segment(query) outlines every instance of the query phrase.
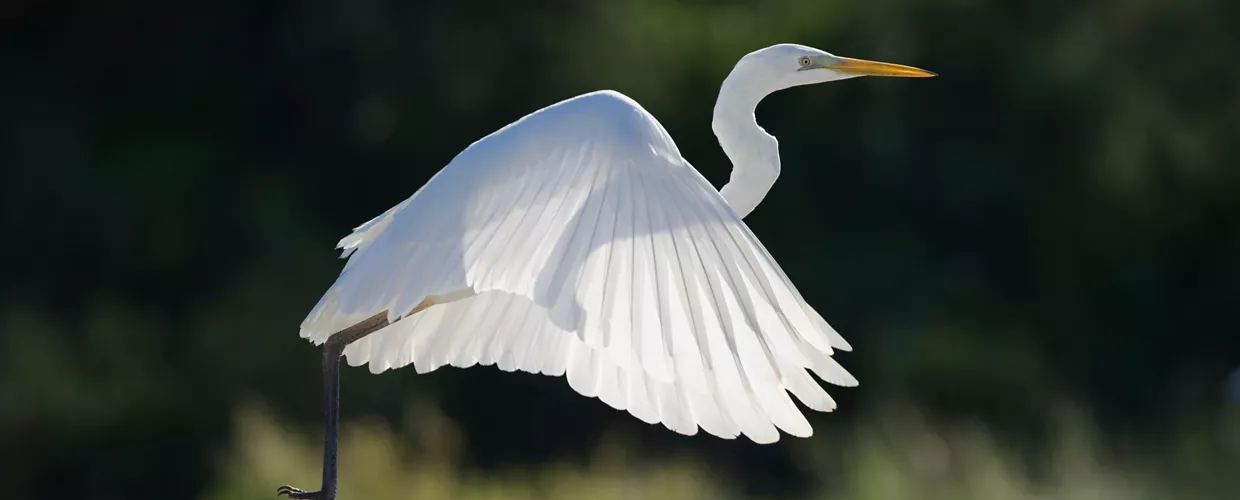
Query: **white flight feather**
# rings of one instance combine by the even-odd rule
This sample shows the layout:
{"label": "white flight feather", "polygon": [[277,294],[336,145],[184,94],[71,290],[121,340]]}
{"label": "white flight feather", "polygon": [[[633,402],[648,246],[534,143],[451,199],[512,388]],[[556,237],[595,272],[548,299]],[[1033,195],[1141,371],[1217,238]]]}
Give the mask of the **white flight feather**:
{"label": "white flight feather", "polygon": [[412,364],[422,373],[444,366],[498,365],[501,369],[566,376],[575,391],[686,435],[704,430],[727,439],[743,434],[758,443],[778,440],[777,428],[802,437],[813,432],[787,392],[815,411],[831,411],[836,404],[806,372],[807,368],[833,384],[853,385],[857,382],[831,358],[832,348],[851,349],[808,304],[722,196],[684,160],[663,127],[634,101],[611,90],[578,96],[537,111],[470,145],[410,198],[364,224],[338,243],[349,262],[301,326],[301,335],[319,344],[343,328],[386,310],[392,324],[344,349],[349,363],[379,372]]}

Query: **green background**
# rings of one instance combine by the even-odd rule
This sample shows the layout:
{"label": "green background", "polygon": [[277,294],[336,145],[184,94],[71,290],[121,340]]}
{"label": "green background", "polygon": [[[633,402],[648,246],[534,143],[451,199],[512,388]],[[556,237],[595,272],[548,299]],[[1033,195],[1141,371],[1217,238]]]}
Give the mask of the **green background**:
{"label": "green background", "polygon": [[0,483],[9,499],[269,498],[280,483],[317,487],[321,449],[319,350],[297,337],[297,325],[342,267],[332,244],[353,228],[407,197],[467,144],[533,110],[579,93],[610,87],[636,99],[663,123],[690,161],[719,187],[731,168],[709,129],[718,85],[741,55],[776,42],[803,43],[841,55],[915,65],[942,75],[928,80],[866,78],[778,92],[758,108],[759,123],[781,140],[783,175],[748,222],[807,298],[856,348],[838,357],[862,386],[831,390],[840,410],[810,416],[817,434],[772,445],[677,435],[575,394],[562,379],[484,369],[344,373],[341,498],[860,498],[864,499],[1153,498],[1237,498],[1240,482],[1240,375],[1227,382],[1240,361],[1240,3],[1222,0],[944,1],[889,0],[413,2],[375,0],[214,2],[16,0],[0,8],[0,256]]}

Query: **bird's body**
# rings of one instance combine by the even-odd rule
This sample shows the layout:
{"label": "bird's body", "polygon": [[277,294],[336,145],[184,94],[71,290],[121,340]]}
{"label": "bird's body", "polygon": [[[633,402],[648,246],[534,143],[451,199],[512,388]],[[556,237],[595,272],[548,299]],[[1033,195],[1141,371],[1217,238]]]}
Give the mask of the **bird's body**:
{"label": "bird's body", "polygon": [[[712,126],[734,167],[730,182],[718,191],[687,162],[659,121],[633,100],[613,90],[588,93],[541,109],[470,145],[411,197],[358,228],[338,244],[350,261],[301,326],[301,336],[343,351],[348,363],[378,372],[413,364],[420,373],[444,366],[498,365],[501,369],[566,376],[574,390],[685,435],[704,431],[727,439],[741,435],[761,444],[778,440],[777,428],[796,436],[809,436],[813,430],[788,393],[813,410],[830,411],[836,404],[807,372],[839,386],[857,383],[830,355],[851,348],[806,301],[742,220],[763,198],[780,172],[777,141],[755,124],[754,109],[763,96],[781,88],[875,73],[850,74],[825,68],[863,63],[905,72],[911,68],[841,58],[804,46],[784,44],[757,51],[743,58],[722,86]],[[370,320],[376,324],[357,338],[335,343],[338,333]]]}

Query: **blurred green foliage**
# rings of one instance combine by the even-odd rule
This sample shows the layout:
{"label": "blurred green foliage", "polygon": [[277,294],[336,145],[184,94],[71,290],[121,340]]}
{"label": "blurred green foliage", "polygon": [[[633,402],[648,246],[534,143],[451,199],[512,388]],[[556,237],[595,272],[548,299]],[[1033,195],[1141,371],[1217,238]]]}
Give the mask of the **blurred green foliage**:
{"label": "blurred green foliage", "polygon": [[[532,497],[692,497],[953,498],[1233,498],[1239,450],[1235,403],[1225,401],[1226,376],[1240,363],[1240,64],[1240,4],[1223,0],[947,1],[752,1],[352,2],[17,2],[0,7],[0,218],[8,238],[0,301],[0,485],[14,498],[237,498],[263,495],[286,482],[313,487],[318,472],[319,354],[295,334],[297,324],[340,269],[331,245],[348,230],[408,196],[468,143],[542,106],[582,92],[611,87],[633,97],[660,119],[695,166],[719,186],[730,168],[709,130],[710,111],[719,84],[740,55],[772,43],[799,42],[844,55],[912,64],[943,75],[922,81],[863,79],[778,92],[758,109],[760,124],[780,139],[784,173],[767,200],[747,220],[810,301],[857,348],[841,360],[863,382],[859,389],[834,390],[841,410],[812,417],[818,435],[773,446],[673,435],[573,393],[562,380],[479,369],[344,375],[343,413],[349,427],[341,483],[350,498]],[[1066,400],[1088,410],[1065,425],[1056,411]],[[416,416],[430,402],[444,414],[439,420]]]}
{"label": "blurred green foliage", "polygon": [[[1131,500],[1177,498],[1225,498],[1240,485],[1228,472],[1235,466],[1234,450],[1205,442],[1154,461],[1137,455],[1118,456],[1100,449],[1099,432],[1069,407],[1054,413],[1054,439],[1043,453],[1024,457],[996,443],[992,435],[976,423],[935,430],[912,408],[887,408],[876,421],[859,425],[834,440],[830,456],[822,445],[804,441],[792,447],[801,471],[812,477],[812,487],[797,497],[812,499],[882,500],[896,498],[935,500]],[[385,421],[363,420],[346,427],[342,451],[356,458],[344,462],[343,474],[353,479],[339,493],[347,498],[574,499],[729,499],[748,498],[744,491],[733,488],[736,480],[711,469],[706,461],[677,456],[651,460],[633,456],[622,436],[607,435],[591,456],[571,462],[552,462],[535,468],[515,467],[501,471],[478,471],[461,462],[460,431],[440,413],[424,407],[405,423],[411,434],[403,440]],[[291,477],[310,485],[316,480],[320,444],[282,428],[263,411],[246,406],[237,414],[236,452],[223,458],[224,477],[204,496],[208,500],[261,497],[271,485]],[[1215,430],[1233,440],[1240,438],[1240,427],[1234,424]]]}

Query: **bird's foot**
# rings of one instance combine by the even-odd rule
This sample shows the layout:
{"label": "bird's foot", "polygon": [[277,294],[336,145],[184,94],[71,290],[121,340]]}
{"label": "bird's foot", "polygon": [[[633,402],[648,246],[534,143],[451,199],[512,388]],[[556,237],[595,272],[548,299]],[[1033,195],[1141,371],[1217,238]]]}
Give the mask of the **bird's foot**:
{"label": "bird's foot", "polygon": [[277,490],[277,496],[286,496],[291,499],[304,499],[323,500],[323,496],[321,491],[305,491],[290,485],[282,485]]}

